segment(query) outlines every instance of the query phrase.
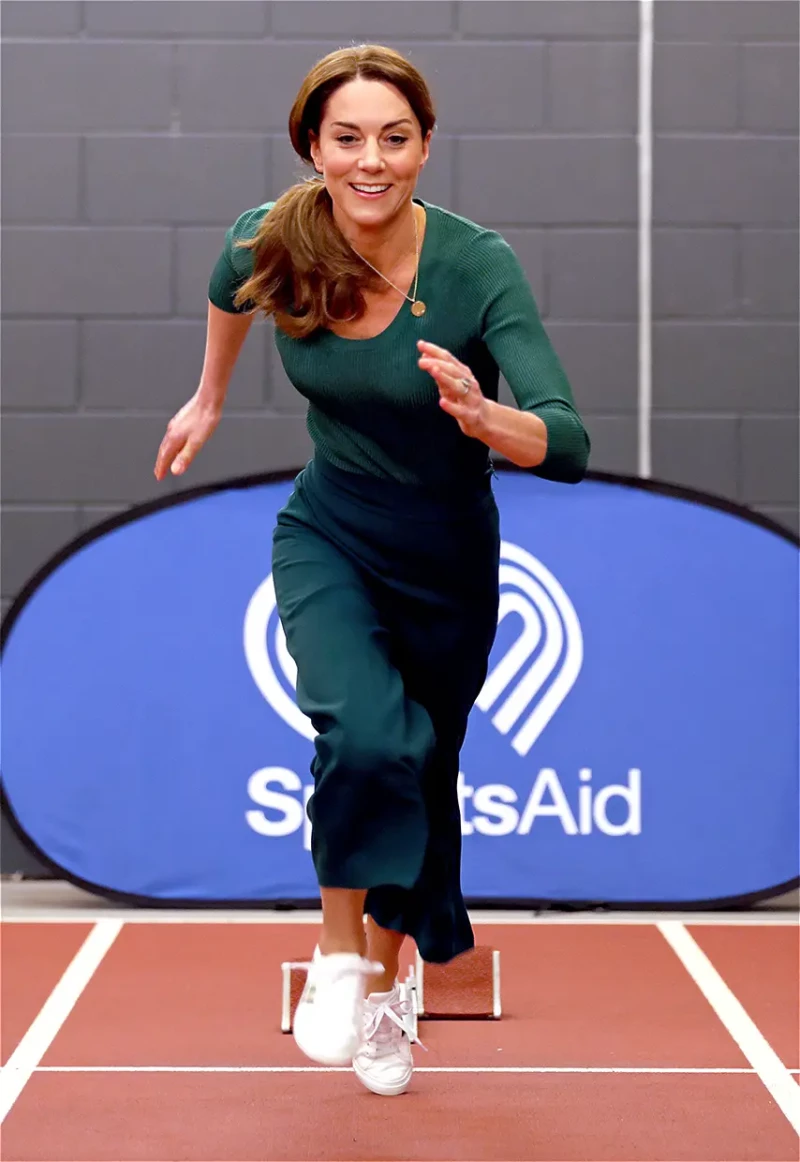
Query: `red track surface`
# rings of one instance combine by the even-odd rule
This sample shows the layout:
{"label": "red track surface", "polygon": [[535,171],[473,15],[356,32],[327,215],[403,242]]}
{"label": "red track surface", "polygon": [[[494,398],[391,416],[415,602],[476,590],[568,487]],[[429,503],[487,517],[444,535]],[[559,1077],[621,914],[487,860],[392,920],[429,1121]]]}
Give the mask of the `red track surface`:
{"label": "red track surface", "polygon": [[[604,1162],[798,1162],[800,1143],[789,1122],[657,927],[644,924],[479,925],[478,939],[501,950],[504,1017],[500,1022],[423,1022],[419,1031],[430,1052],[414,1051],[419,1069],[410,1092],[399,1099],[379,1099],[362,1089],[349,1071],[315,1070],[280,1029],[280,960],[308,956],[316,930],[303,924],[128,923],[113,943],[4,1121],[2,1162],[354,1162],[364,1160],[491,1162]],[[798,1070],[798,932],[793,926],[714,925],[688,929],[789,1070]],[[3,926],[3,1060],[23,1035],[89,930],[88,924],[10,923]],[[740,1073],[646,1072],[661,1069],[747,1070]],[[566,1072],[488,1072],[519,1067]]]}
{"label": "red track surface", "polygon": [[75,954],[90,930],[90,924],[63,924],[22,925],[6,924],[0,927],[0,1039],[3,1065],[40,1010],[67,964]]}

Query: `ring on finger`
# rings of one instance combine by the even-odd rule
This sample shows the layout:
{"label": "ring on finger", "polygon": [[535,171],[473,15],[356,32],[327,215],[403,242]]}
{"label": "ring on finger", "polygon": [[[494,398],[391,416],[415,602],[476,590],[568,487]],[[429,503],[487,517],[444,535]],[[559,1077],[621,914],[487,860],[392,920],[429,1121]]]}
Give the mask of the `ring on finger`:
{"label": "ring on finger", "polygon": [[472,383],[469,379],[463,378],[459,381],[462,388],[461,394],[465,396],[468,394],[472,386]]}

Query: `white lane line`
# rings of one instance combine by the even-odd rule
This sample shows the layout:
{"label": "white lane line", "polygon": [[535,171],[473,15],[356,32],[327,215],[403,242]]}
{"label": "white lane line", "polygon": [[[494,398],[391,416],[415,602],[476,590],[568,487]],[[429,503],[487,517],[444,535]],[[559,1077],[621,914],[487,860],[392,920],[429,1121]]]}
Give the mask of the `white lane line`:
{"label": "white lane line", "polygon": [[121,921],[104,920],[97,923],[89,933],[0,1073],[0,1123],[4,1120],[42,1059],[123,926]]}
{"label": "white lane line", "polygon": [[[537,1067],[427,1067],[415,1068],[415,1073],[434,1074],[537,1074],[666,1075],[754,1075],[755,1070],[743,1067],[720,1068],[708,1067],[571,1067],[541,1066]],[[38,1068],[37,1073],[124,1073],[227,1074],[255,1073],[260,1074],[351,1073],[351,1067],[295,1066],[116,1066],[54,1066]]]}
{"label": "white lane line", "polygon": [[657,926],[720,1020],[739,1047],[795,1131],[800,1136],[800,1088],[793,1080],[792,1076],[720,974],[683,924],[677,921],[663,921]]}
{"label": "white lane line", "polygon": [[[320,925],[321,912],[232,912],[199,909],[190,911],[172,910],[148,910],[143,908],[135,910],[86,909],[65,911],[51,910],[18,912],[10,911],[0,914],[0,922],[6,923],[81,923],[120,919],[128,924],[282,925]],[[513,916],[505,912],[495,915],[484,913],[470,914],[473,925],[524,927],[536,925],[551,926],[607,925],[622,926],[653,926],[662,921],[664,913],[616,913],[577,915],[533,915],[523,912]],[[687,912],[671,913],[672,919],[698,926],[715,925],[745,927],[800,926],[797,913],[695,913]]]}

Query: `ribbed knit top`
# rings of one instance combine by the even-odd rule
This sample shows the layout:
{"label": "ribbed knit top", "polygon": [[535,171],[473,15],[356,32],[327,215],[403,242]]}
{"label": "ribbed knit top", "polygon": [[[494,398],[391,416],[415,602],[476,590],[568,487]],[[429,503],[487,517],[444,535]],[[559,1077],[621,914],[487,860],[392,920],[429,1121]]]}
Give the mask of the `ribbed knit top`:
{"label": "ribbed knit top", "polygon": [[[442,410],[434,378],[418,367],[418,339],[424,339],[448,350],[471,369],[487,399],[497,400],[499,378],[502,373],[519,408],[540,415],[548,430],[548,456],[534,472],[553,481],[577,482],[584,476],[590,441],[574,405],[570,384],[543,328],[531,288],[514,252],[502,236],[453,213],[415,198],[427,213],[426,227],[420,258],[417,297],[426,304],[426,314],[415,318],[407,301],[382,333],[369,339],[345,339],[326,329],[298,341],[276,328],[275,341],[289,380],[308,401],[307,426],[317,453],[340,468],[416,484],[438,494],[481,482],[490,467],[490,450],[483,442],[463,435],[455,419]],[[234,313],[233,296],[252,269],[253,251],[236,246],[236,242],[253,236],[272,201],[243,213],[226,233],[224,248],[211,275],[208,298],[217,308]]]}

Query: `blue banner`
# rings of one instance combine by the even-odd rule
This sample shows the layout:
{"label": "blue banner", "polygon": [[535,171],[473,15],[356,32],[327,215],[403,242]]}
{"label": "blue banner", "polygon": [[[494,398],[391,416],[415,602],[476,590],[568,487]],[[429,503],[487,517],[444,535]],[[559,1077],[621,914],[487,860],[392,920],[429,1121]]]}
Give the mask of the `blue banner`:
{"label": "blue banner", "polygon": [[[488,678],[474,709],[462,755],[463,881],[469,899],[646,905],[703,903],[763,895],[798,878],[798,547],[786,533],[695,496],[594,477],[575,488],[551,484],[526,473],[500,471],[495,483],[503,536],[500,617]],[[293,485],[283,479],[239,482],[193,492],[132,512],[76,543],[33,582],[7,618],[4,655],[3,790],[14,819],[35,850],[74,880],[107,892],[170,903],[310,900],[317,897],[306,816],[314,731],[293,698],[295,674],[278,619],[270,570],[272,526]]]}

